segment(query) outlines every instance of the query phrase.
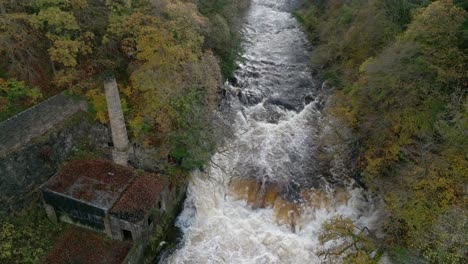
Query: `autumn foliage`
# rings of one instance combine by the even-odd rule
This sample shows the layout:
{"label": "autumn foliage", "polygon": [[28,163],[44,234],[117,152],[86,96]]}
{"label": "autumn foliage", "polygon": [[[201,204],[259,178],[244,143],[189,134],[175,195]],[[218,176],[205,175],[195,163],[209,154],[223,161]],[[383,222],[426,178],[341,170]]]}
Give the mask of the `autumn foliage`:
{"label": "autumn foliage", "polygon": [[[353,145],[359,147],[355,150],[359,155],[356,160],[358,178],[374,191],[385,199],[388,218],[384,224],[387,236],[386,245],[396,248],[392,254],[396,263],[413,263],[416,261],[401,252],[409,252],[432,263],[467,263],[466,239],[460,240],[455,230],[442,223],[449,221],[453,227],[459,220],[466,224],[468,209],[466,201],[467,171],[467,83],[468,78],[467,35],[468,16],[466,1],[450,0],[427,1],[411,0],[355,1],[351,0],[331,1],[309,0],[310,5],[298,14],[316,45],[312,55],[312,63],[321,76],[336,87],[330,112],[333,116],[354,129]],[[452,242],[450,247],[442,246],[441,238]],[[455,211],[460,213],[460,220],[453,216]]]}
{"label": "autumn foliage", "polygon": [[[239,39],[234,30],[235,17],[246,5],[247,1],[217,1],[148,0],[138,1],[76,0],[47,0],[13,1],[0,0],[0,78],[23,81],[27,85],[39,88],[43,94],[50,95],[67,88],[73,93],[85,96],[90,102],[89,110],[94,113],[97,120],[104,123],[108,121],[106,104],[101,82],[109,73],[116,76],[122,98],[122,105],[131,136],[142,145],[159,149],[157,156],[166,160],[168,156],[177,160],[177,164],[184,169],[201,168],[214,149],[213,111],[217,106],[219,88],[223,81],[221,67],[226,77],[232,73],[239,43]],[[4,104],[14,103],[0,96],[0,114],[7,117],[22,109],[5,108]]]}

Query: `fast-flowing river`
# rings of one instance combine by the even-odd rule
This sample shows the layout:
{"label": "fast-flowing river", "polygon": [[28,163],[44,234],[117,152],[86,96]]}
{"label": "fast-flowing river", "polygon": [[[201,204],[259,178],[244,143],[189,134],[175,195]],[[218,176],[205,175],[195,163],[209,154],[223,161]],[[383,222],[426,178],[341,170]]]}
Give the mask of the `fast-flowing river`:
{"label": "fast-flowing river", "polygon": [[237,81],[228,87],[230,92],[219,114],[228,122],[234,135],[212,158],[212,162],[205,172],[196,172],[189,187],[184,209],[177,222],[183,233],[183,240],[177,250],[162,262],[175,263],[321,263],[316,251],[320,249],[318,237],[322,223],[335,215],[343,215],[352,219],[360,226],[372,226],[375,219],[376,210],[365,194],[349,177],[346,158],[338,153],[347,153],[338,146],[327,145],[327,134],[332,133],[331,125],[322,114],[322,109],[327,100],[326,94],[313,78],[308,65],[310,49],[306,37],[291,11],[295,4],[295,0],[253,0],[243,28],[245,52],[236,75]]}

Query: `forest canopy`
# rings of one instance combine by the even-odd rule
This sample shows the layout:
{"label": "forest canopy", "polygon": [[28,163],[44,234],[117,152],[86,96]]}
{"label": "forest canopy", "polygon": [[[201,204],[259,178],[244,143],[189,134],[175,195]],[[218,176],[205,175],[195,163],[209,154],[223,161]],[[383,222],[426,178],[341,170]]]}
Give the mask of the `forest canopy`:
{"label": "forest canopy", "polygon": [[125,114],[132,137],[143,145],[159,148],[161,157],[169,156],[185,169],[201,167],[213,151],[214,145],[212,114],[217,105],[218,90],[224,79],[229,77],[234,69],[234,60],[238,53],[239,38],[234,30],[237,16],[247,5],[248,1],[203,0],[197,1],[169,0],[30,0],[26,1],[0,0],[0,121],[46,98],[66,89],[73,94],[86,97],[99,122],[107,122],[107,109],[102,87],[102,79],[112,73],[117,78]]}
{"label": "forest canopy", "polygon": [[466,263],[468,254],[466,244],[468,209],[466,188],[468,181],[468,139],[467,135],[468,119],[467,89],[468,85],[468,22],[467,1],[386,0],[378,1],[342,0],[338,1],[318,0],[309,0],[304,8],[297,14],[315,45],[312,57],[312,65],[319,72],[321,77],[336,87],[330,113],[354,129],[353,145],[358,146],[357,175],[366,185],[385,199],[387,218],[385,225],[386,236],[385,243],[389,247],[394,263],[416,263],[411,255],[419,256],[431,263]]}

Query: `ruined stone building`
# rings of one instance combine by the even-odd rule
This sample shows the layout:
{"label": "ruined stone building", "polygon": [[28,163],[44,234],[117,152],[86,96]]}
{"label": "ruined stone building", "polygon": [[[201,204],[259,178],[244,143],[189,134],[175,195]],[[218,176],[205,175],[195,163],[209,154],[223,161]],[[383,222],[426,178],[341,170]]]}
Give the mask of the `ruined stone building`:
{"label": "ruined stone building", "polygon": [[172,203],[169,184],[160,177],[149,174],[138,175],[133,169],[104,160],[89,160],[85,161],[73,161],[65,165],[63,169],[41,186],[44,204],[49,218],[55,221],[59,220],[106,233],[113,239],[135,241],[147,240],[149,236],[153,231],[158,222],[158,218],[163,215],[168,205]]}

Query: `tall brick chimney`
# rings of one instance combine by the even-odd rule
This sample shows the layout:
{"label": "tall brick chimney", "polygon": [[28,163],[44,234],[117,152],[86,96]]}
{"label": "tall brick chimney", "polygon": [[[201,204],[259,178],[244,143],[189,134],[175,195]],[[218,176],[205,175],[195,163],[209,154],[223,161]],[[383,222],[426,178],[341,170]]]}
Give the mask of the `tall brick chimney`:
{"label": "tall brick chimney", "polygon": [[104,84],[106,98],[111,129],[114,148],[112,152],[113,161],[118,164],[124,165],[126,166],[128,162],[129,152],[129,141],[122,108],[121,103],[120,97],[116,80],[114,76],[111,75],[107,77],[106,76]]}

